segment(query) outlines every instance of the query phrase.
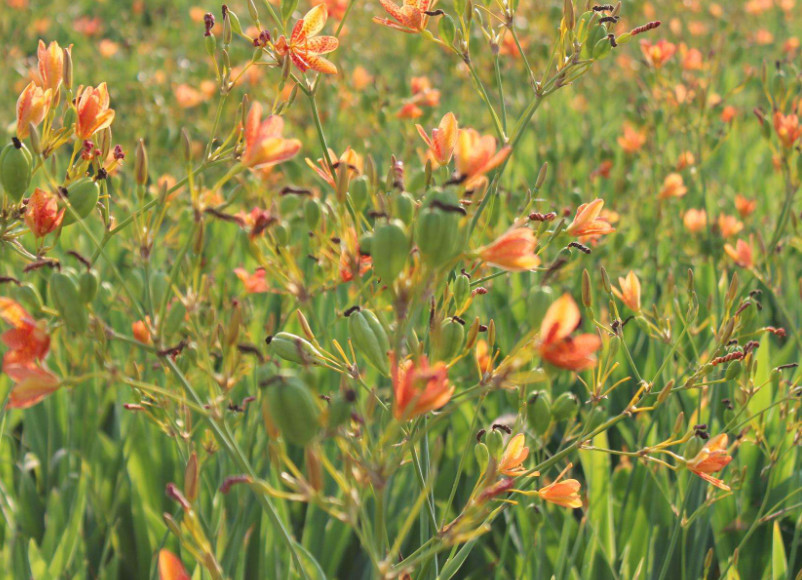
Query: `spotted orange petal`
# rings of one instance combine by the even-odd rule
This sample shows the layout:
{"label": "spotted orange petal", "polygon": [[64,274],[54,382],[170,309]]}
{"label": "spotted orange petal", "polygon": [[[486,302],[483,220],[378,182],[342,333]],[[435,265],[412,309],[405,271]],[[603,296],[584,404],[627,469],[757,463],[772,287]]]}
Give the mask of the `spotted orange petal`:
{"label": "spotted orange petal", "polygon": [[307,40],[304,46],[305,50],[309,53],[318,54],[324,54],[332,52],[338,48],[339,42],[337,38],[332,36],[321,36]]}

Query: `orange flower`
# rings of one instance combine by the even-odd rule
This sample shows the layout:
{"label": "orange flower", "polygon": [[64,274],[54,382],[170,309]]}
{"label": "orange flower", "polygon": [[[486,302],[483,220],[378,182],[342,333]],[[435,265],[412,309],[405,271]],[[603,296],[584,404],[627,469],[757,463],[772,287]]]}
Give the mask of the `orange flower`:
{"label": "orange flower", "polygon": [[610,177],[610,173],[613,167],[613,161],[609,160],[603,160],[589,175],[590,179],[594,179],[600,177],[604,179],[608,179]]}
{"label": "orange flower", "polygon": [[366,274],[368,270],[372,267],[372,260],[371,256],[360,253],[357,246],[356,253],[351,253],[345,247],[341,251],[339,262],[339,269],[340,277],[343,282],[349,282],[357,276],[361,277]]}
{"label": "orange flower", "polygon": [[638,130],[629,123],[625,123],[623,127],[623,134],[616,139],[620,147],[621,146],[625,153],[631,154],[640,150],[646,142],[646,130]]}
{"label": "orange flower", "polygon": [[38,57],[38,79],[40,86],[44,89],[49,89],[54,92],[58,90],[63,78],[63,53],[62,49],[56,41],[52,41],[47,47],[44,42],[40,39],[38,45],[37,55]]}
{"label": "orange flower", "polygon": [[428,147],[433,160],[439,167],[448,164],[451,159],[458,136],[458,124],[456,118],[453,113],[449,112],[444,115],[438,126],[432,130],[431,139],[426,133],[424,129],[421,125],[417,124],[416,127],[421,137]]}
{"label": "orange flower", "polygon": [[282,35],[275,44],[275,51],[282,56],[289,55],[292,61],[301,72],[305,72],[310,69],[323,74],[337,74],[337,67],[331,62],[320,55],[332,52],[338,48],[339,42],[337,38],[332,36],[316,36],[322,29],[328,17],[328,12],[325,4],[319,4],[313,8],[301,19],[296,23],[291,34],[289,41]]}
{"label": "orange flower", "polygon": [[41,323],[37,323],[23,307],[13,300],[0,296],[0,319],[14,327],[0,335],[0,341],[10,349],[3,357],[3,369],[6,373],[11,366],[29,366],[45,358],[49,350],[50,338]]}
{"label": "orange flower", "polygon": [[662,39],[655,43],[645,39],[641,39],[640,45],[643,55],[649,65],[656,69],[662,68],[665,63],[672,58],[676,51],[676,46],[672,43]]}
{"label": "orange flower", "polygon": [[659,199],[668,199],[672,197],[681,197],[687,194],[687,187],[685,187],[682,176],[678,173],[670,173],[665,179],[661,190],[658,196]]}
{"label": "orange flower", "polygon": [[457,175],[462,181],[467,190],[474,190],[487,183],[487,179],[484,174],[497,167],[507,158],[511,151],[510,146],[504,146],[497,153],[496,149],[497,145],[495,138],[489,135],[481,136],[475,129],[460,129],[458,135],[455,153]]}
{"label": "orange flower", "polygon": [[46,397],[60,388],[60,379],[54,374],[42,365],[14,365],[5,371],[14,383],[7,404],[8,408],[24,409],[32,406],[40,402]]}
{"label": "orange flower", "polygon": [[244,130],[245,149],[241,158],[242,164],[249,168],[257,170],[266,168],[286,161],[296,155],[300,149],[302,143],[297,139],[286,139],[282,137],[284,121],[280,116],[270,115],[263,121],[261,120],[262,110],[262,105],[256,101],[251,107],[248,113]]}
{"label": "orange flower", "polygon": [[[338,158],[333,150],[329,149],[329,156],[332,160],[335,169],[341,165],[347,166],[349,170],[349,178],[353,178],[362,174],[363,168],[363,158],[357,153],[349,147]],[[317,161],[317,165],[308,158],[305,163],[311,168],[325,181],[332,187],[336,186],[333,178],[327,167],[324,159],[320,157]]]}
{"label": "orange flower", "polygon": [[641,285],[639,280],[633,271],[630,271],[626,278],[619,278],[620,289],[612,288],[613,293],[629,308],[635,312],[639,312],[641,308]]}
{"label": "orange flower", "polygon": [[190,580],[190,576],[186,571],[180,558],[168,550],[162,549],[159,553],[158,563],[159,575],[159,580]]}
{"label": "orange flower", "polygon": [[480,373],[484,374],[491,371],[493,362],[488,343],[483,339],[479,339],[476,344],[475,351],[475,356]]}
{"label": "orange flower", "polygon": [[695,164],[695,157],[691,151],[685,151],[679,155],[677,163],[677,169],[678,171]]}
{"label": "orange flower", "polygon": [[398,420],[408,420],[431,411],[439,409],[449,401],[454,391],[454,387],[449,384],[447,366],[441,361],[430,367],[426,356],[421,356],[417,362],[411,359],[396,364],[395,355],[391,353],[392,377],[395,404],[393,410],[394,417]]}
{"label": "orange flower", "polygon": [[730,123],[737,115],[737,109],[730,105],[723,107],[720,117],[721,121],[725,123]]}
{"label": "orange flower", "polygon": [[479,257],[489,265],[498,267],[505,270],[514,272],[531,270],[540,264],[540,259],[534,252],[537,245],[537,240],[533,231],[525,227],[517,227],[508,231],[488,246],[479,249]]}
{"label": "orange flower", "polygon": [[732,458],[727,451],[728,441],[728,436],[725,434],[720,434],[707,442],[695,457],[687,462],[686,466],[691,472],[717,487],[726,491],[731,489],[720,480],[713,477],[710,474],[717,472],[725,467],[731,462]]}
{"label": "orange flower", "polygon": [[250,273],[243,268],[235,268],[234,272],[238,278],[242,281],[245,286],[246,292],[250,294],[257,293],[264,293],[269,291],[269,286],[266,280],[266,272],[264,268],[257,268],[253,274]]}
{"label": "orange flower", "polygon": [[178,105],[182,108],[191,108],[196,106],[206,100],[205,95],[193,87],[184,83],[177,85],[174,89],[174,96]]}
{"label": "orange flower", "polygon": [[697,233],[702,230],[707,226],[707,217],[705,209],[688,209],[683,216],[683,222],[686,229],[692,233]]}
{"label": "orange flower", "polygon": [[149,330],[150,318],[147,316],[145,321],[139,320],[132,323],[132,334],[136,340],[144,344],[149,344],[153,341]]}
{"label": "orange flower", "polygon": [[751,200],[739,194],[736,194],[735,199],[735,205],[738,212],[741,217],[745,218],[751,215],[755,211],[757,204],[757,200]]}
{"label": "orange flower", "polygon": [[603,199],[596,199],[589,203],[580,205],[577,209],[576,215],[573,221],[566,229],[569,234],[576,237],[605,235],[616,231],[607,220],[600,216],[604,203]]}
{"label": "orange flower", "polygon": [[745,268],[751,268],[753,265],[753,251],[750,244],[740,239],[738,239],[734,248],[731,244],[725,244],[724,249],[728,256],[733,259],[738,266]]}
{"label": "orange flower", "polygon": [[778,111],[775,111],[773,118],[774,127],[780,141],[785,148],[792,148],[796,140],[802,136],[802,128],[799,124],[799,119],[796,114],[784,115]]}
{"label": "orange flower", "polygon": [[519,433],[509,440],[503,452],[498,465],[498,470],[501,474],[514,477],[526,471],[522,464],[529,455],[529,448],[524,445],[525,441],[525,437],[523,433]]}
{"label": "orange flower", "polygon": [[537,493],[541,499],[563,507],[574,508],[581,508],[583,504],[579,494],[581,485],[577,480],[573,479],[561,480],[565,473],[570,469],[571,464],[550,484],[541,489]]}
{"label": "orange flower", "polygon": [[727,238],[731,237],[739,233],[743,228],[743,223],[737,220],[735,216],[720,214],[718,218],[718,224],[722,237]]}
{"label": "orange flower", "polygon": [[555,366],[565,369],[577,371],[583,370],[594,366],[596,362],[594,354],[601,346],[601,340],[596,334],[584,334],[574,337],[570,336],[580,323],[580,312],[575,302],[570,295],[564,294],[548,308],[541,325],[539,351],[542,358]]}
{"label": "orange flower", "polygon": [[64,209],[59,210],[57,197],[51,193],[36,187],[34,192],[30,197],[25,215],[25,221],[31,231],[36,238],[41,238],[53,231],[61,224],[64,213]]}
{"label": "orange flower", "polygon": [[684,70],[689,71],[695,71],[702,70],[704,63],[702,52],[695,48],[691,48],[686,51],[683,57],[683,61],[682,65]]}
{"label": "orange flower", "polygon": [[403,6],[399,6],[388,0],[380,0],[381,5],[393,20],[387,18],[377,17],[373,17],[373,21],[384,26],[407,33],[413,34],[421,32],[426,29],[428,23],[429,17],[425,12],[429,10],[430,0],[404,0]]}
{"label": "orange flower", "polygon": [[77,120],[75,126],[75,133],[78,138],[86,140],[99,131],[110,126],[115,116],[115,111],[109,108],[109,95],[106,83],[102,82],[97,88],[89,87],[79,87],[76,97]]}
{"label": "orange flower", "polygon": [[32,82],[27,85],[18,98],[16,105],[16,114],[17,122],[16,131],[18,139],[23,139],[29,136],[29,125],[38,126],[43,120],[50,105],[51,101],[52,91],[43,89]]}

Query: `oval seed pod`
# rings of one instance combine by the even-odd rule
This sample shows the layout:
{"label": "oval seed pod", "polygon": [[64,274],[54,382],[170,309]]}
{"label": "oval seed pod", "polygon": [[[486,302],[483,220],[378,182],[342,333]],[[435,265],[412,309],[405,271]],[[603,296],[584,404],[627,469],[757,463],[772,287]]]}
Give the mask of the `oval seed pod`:
{"label": "oval seed pod", "polygon": [[433,360],[449,361],[458,355],[461,351],[463,346],[465,335],[465,331],[463,325],[452,319],[447,319],[440,327],[436,337],[433,341]]}
{"label": "oval seed pod", "polygon": [[370,199],[370,185],[366,176],[362,175],[351,180],[350,185],[350,196],[355,208],[359,211],[364,210]]}
{"label": "oval seed pod", "polygon": [[350,338],[356,350],[365,356],[369,363],[386,376],[389,375],[388,351],[390,350],[389,340],[385,331],[377,317],[370,310],[360,310],[348,316],[348,325]]}
{"label": "oval seed pod", "polygon": [[504,444],[502,433],[496,429],[491,429],[485,436],[485,440],[490,456],[494,458],[499,458],[503,450]]}
{"label": "oval seed pod", "polygon": [[414,213],[416,204],[412,195],[407,192],[402,192],[402,193],[394,197],[393,202],[394,215],[403,222],[407,227],[411,224],[414,217]]}
{"label": "oval seed pod", "polygon": [[324,357],[317,348],[308,341],[296,335],[286,332],[280,332],[269,338],[268,346],[269,352],[284,360],[298,364],[303,364],[320,365]]}
{"label": "oval seed pod", "polygon": [[65,196],[73,211],[67,209],[64,213],[62,224],[65,227],[85,218],[96,208],[99,197],[100,191],[99,185],[94,181],[88,178],[84,178],[75,182],[66,188],[66,194]]}
{"label": "oval seed pod", "polygon": [[79,294],[83,302],[86,304],[90,303],[96,297],[99,285],[99,277],[96,271],[92,270],[89,270],[84,272],[79,276],[78,281]]}
{"label": "oval seed pod", "polygon": [[572,418],[578,410],[579,406],[579,401],[574,393],[566,392],[559,395],[552,405],[552,417],[558,422]]}
{"label": "oval seed pod", "polygon": [[546,432],[551,421],[551,406],[550,397],[547,391],[539,391],[535,393],[528,406],[527,419],[529,426],[537,433],[541,435]]}
{"label": "oval seed pod", "polygon": [[434,268],[440,267],[462,251],[462,243],[460,227],[461,214],[461,208],[455,195],[450,192],[433,191],[427,197],[426,207],[420,212],[417,220],[416,235],[417,246],[425,263]]}
{"label": "oval seed pod", "polygon": [[81,298],[76,284],[67,274],[60,272],[55,272],[50,276],[49,283],[50,300],[58,311],[68,328],[74,332],[79,333],[86,332],[88,325],[88,317]]}
{"label": "oval seed pod", "polygon": [[0,153],[0,181],[6,193],[12,201],[19,202],[27,190],[31,179],[32,155],[22,142],[14,138],[11,143],[5,146]]}
{"label": "oval seed pod", "polygon": [[488,448],[485,444],[480,442],[474,447],[474,451],[476,459],[480,469],[480,473],[484,473],[487,468],[489,461],[490,454]]}
{"label": "oval seed pod", "polygon": [[453,286],[454,301],[458,309],[464,308],[466,302],[470,297],[470,280],[464,273],[456,276]]}
{"label": "oval seed pod", "polygon": [[307,385],[300,378],[291,376],[287,377],[281,376],[278,380],[268,386],[266,390],[269,416],[275,426],[287,441],[296,445],[304,446],[310,443],[318,434],[320,410],[317,400]]}
{"label": "oval seed pod", "polygon": [[403,226],[403,222],[396,220],[375,227],[371,247],[371,253],[374,272],[387,284],[391,284],[403,269],[409,253],[410,242]]}
{"label": "oval seed pod", "polygon": [[321,211],[319,203],[316,199],[312,198],[307,200],[304,205],[304,216],[307,227],[311,230],[316,229],[321,220]]}

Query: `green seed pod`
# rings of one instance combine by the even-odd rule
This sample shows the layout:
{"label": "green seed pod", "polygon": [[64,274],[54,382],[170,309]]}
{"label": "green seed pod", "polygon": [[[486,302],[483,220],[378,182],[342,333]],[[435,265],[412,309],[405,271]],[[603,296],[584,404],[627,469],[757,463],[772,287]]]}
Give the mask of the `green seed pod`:
{"label": "green seed pod", "polygon": [[558,422],[572,418],[576,413],[579,406],[579,402],[577,398],[573,393],[566,392],[557,397],[552,406],[552,417]]}
{"label": "green seed pod", "polygon": [[725,380],[730,381],[736,380],[740,375],[743,369],[743,364],[739,361],[732,361],[728,366],[725,375]]}
{"label": "green seed pod", "polygon": [[416,204],[412,195],[407,192],[404,192],[394,197],[393,204],[394,215],[403,222],[407,227],[411,224],[414,217],[414,213]]}
{"label": "green seed pod", "polygon": [[474,447],[474,451],[477,462],[480,469],[480,473],[484,473],[487,468],[489,461],[490,454],[488,448],[485,444],[480,442]]}
{"label": "green seed pod", "polygon": [[551,421],[551,406],[550,397],[547,391],[539,391],[534,394],[529,403],[527,415],[527,420],[530,427],[537,433],[542,435],[548,428]]}
{"label": "green seed pod", "polygon": [[371,248],[372,263],[375,274],[386,284],[391,284],[402,271],[409,253],[410,242],[405,231],[403,223],[399,219],[375,227]]}
{"label": "green seed pod", "polygon": [[315,230],[320,222],[321,216],[321,210],[320,205],[317,199],[311,198],[306,201],[304,205],[304,216],[307,226],[311,230]]}
{"label": "green seed pod", "polygon": [[696,456],[699,452],[703,446],[702,440],[698,437],[694,436],[687,442],[685,446],[683,451],[683,455],[686,459],[690,459]]}
{"label": "green seed pod", "polygon": [[485,440],[490,456],[496,459],[500,457],[503,450],[503,434],[497,429],[491,429],[485,436]]}
{"label": "green seed pod", "polygon": [[272,229],[275,241],[278,246],[286,246],[288,243],[290,238],[288,229],[285,223],[282,222],[275,225]]}
{"label": "green seed pod", "polygon": [[455,303],[458,309],[463,308],[470,297],[471,290],[470,289],[470,280],[466,275],[461,274],[456,277],[453,286],[453,294]]}
{"label": "green seed pod", "polygon": [[597,41],[593,47],[592,56],[594,60],[599,60],[604,58],[608,56],[612,50],[612,46],[611,42],[609,38],[604,37]]}
{"label": "green seed pod", "polygon": [[58,311],[68,328],[74,332],[78,333],[82,333],[86,331],[88,326],[88,316],[76,284],[67,274],[60,272],[54,272],[51,276],[49,282],[50,300]]}
{"label": "green seed pod", "polygon": [[78,219],[82,220],[88,216],[96,208],[100,192],[100,187],[96,182],[88,178],[77,180],[66,189],[66,198],[70,205],[73,211],[67,209],[64,214],[62,225],[67,226],[72,224]]}
{"label": "green seed pod", "polygon": [[215,53],[216,49],[216,39],[214,34],[210,32],[209,34],[204,37],[205,49],[208,56],[214,58]]}
{"label": "green seed pod", "polygon": [[461,351],[464,343],[465,333],[463,325],[456,321],[449,319],[442,324],[433,338],[433,359],[439,361],[449,361],[458,355]]}
{"label": "green seed pod", "polygon": [[370,189],[369,182],[366,176],[362,175],[350,181],[350,196],[355,208],[359,211],[364,210],[370,199]]}
{"label": "green seed pod", "polygon": [[99,278],[97,272],[93,270],[88,270],[81,274],[78,279],[78,284],[79,294],[83,302],[86,304],[90,303],[96,297],[99,285]]}
{"label": "green seed pod", "polygon": [[373,243],[373,233],[368,232],[361,235],[358,240],[359,253],[362,255],[372,255]]}
{"label": "green seed pod", "polygon": [[299,446],[305,446],[313,440],[319,431],[319,423],[320,409],[316,400],[309,387],[298,377],[281,377],[275,383],[268,386],[266,392],[268,404],[268,412],[272,421],[287,441]]}
{"label": "green seed pod", "polygon": [[327,425],[331,431],[344,424],[350,417],[351,411],[353,404],[353,390],[349,393],[344,394],[338,394],[332,401],[329,409]]}
{"label": "green seed pod", "polygon": [[280,332],[268,339],[269,351],[276,356],[284,360],[298,364],[303,364],[320,365],[324,357],[317,348],[308,341],[296,335],[286,332]]}
{"label": "green seed pod", "polygon": [[450,192],[435,191],[429,194],[425,207],[418,216],[416,231],[416,241],[423,260],[432,268],[441,267],[462,251],[463,240],[460,225],[462,210],[455,195]]}
{"label": "green seed pod", "polygon": [[5,146],[0,154],[0,182],[10,199],[15,202],[19,202],[30,185],[31,176],[32,158],[31,154],[25,145],[14,137],[12,143]]}
{"label": "green seed pod", "polygon": [[38,289],[34,285],[29,282],[26,282],[16,288],[14,294],[15,298],[33,311],[40,311],[44,304]]}
{"label": "green seed pod", "polygon": [[370,310],[359,310],[351,314],[348,318],[349,335],[356,350],[365,356],[368,362],[384,375],[389,375],[388,353],[390,349],[389,340],[385,331],[377,317]]}
{"label": "green seed pod", "polygon": [[227,14],[230,19],[231,27],[233,33],[238,35],[242,35],[242,30],[241,23],[237,15],[229,8]]}

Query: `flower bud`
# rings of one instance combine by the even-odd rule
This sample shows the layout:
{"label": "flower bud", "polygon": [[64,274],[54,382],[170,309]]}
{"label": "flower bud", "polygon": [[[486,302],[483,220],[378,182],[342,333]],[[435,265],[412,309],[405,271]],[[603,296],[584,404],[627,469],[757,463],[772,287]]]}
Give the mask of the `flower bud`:
{"label": "flower bud", "polygon": [[136,183],[141,186],[146,185],[148,177],[148,157],[143,139],[139,139],[137,145],[135,159],[135,165],[134,170]]}
{"label": "flower bud", "polygon": [[197,454],[193,451],[188,459],[184,476],[184,494],[189,501],[193,502],[197,499],[199,486],[199,468]]}
{"label": "flower bud", "polygon": [[62,81],[66,90],[71,90],[73,86],[73,64],[71,54],[71,47],[66,47],[62,49],[63,54],[62,65]]}
{"label": "flower bud", "polygon": [[458,310],[463,309],[466,305],[466,303],[470,297],[470,280],[465,274],[459,274],[456,278],[453,284],[453,290],[454,300]]}

